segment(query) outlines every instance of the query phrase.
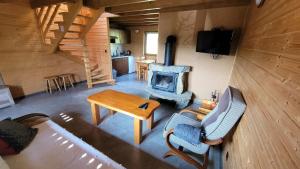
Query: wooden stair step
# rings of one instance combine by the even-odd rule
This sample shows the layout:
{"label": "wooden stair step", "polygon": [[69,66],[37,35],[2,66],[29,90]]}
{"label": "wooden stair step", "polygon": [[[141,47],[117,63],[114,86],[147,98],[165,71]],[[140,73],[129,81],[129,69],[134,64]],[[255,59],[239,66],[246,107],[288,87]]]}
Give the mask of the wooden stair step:
{"label": "wooden stair step", "polygon": [[87,25],[89,22],[89,20],[87,19],[75,17],[75,20],[74,18],[73,23],[82,24],[83,25]]}
{"label": "wooden stair step", "polygon": [[79,33],[75,33],[67,32],[64,37],[65,38],[75,38],[79,39]]}
{"label": "wooden stair step", "polygon": [[104,79],[106,80],[92,81],[92,82],[93,85],[97,84],[106,83],[113,83],[116,81],[112,79]]}
{"label": "wooden stair step", "polygon": [[94,76],[99,75],[97,74],[102,74],[104,72],[101,70],[99,71],[91,71],[91,75]]}
{"label": "wooden stair step", "polygon": [[[90,19],[93,17],[85,15],[81,14],[83,13],[78,13],[80,14],[77,14],[77,16],[85,18]],[[60,15],[67,16],[69,13],[70,12],[59,12]]]}
{"label": "wooden stair step", "polygon": [[76,50],[80,51],[82,50],[82,46],[73,46],[59,45],[60,50],[76,51],[78,51]]}
{"label": "wooden stair step", "polygon": [[102,69],[97,66],[96,68],[90,70],[93,72],[102,72],[104,70]]}
{"label": "wooden stair step", "polygon": [[84,27],[87,25],[80,23],[72,23],[72,25]]}
{"label": "wooden stair step", "polygon": [[76,15],[79,17],[80,17],[88,19],[92,19],[92,17],[90,16],[84,15],[79,13],[79,14]]}
{"label": "wooden stair step", "polygon": [[69,31],[75,31],[82,32],[84,29],[85,28],[77,25],[72,25],[69,27]]}
{"label": "wooden stair step", "polygon": [[72,33],[80,33],[81,31],[72,30],[68,30],[67,32]]}
{"label": "wooden stair step", "polygon": [[81,40],[79,39],[66,39],[64,37],[60,43],[61,44],[82,44]]}
{"label": "wooden stair step", "polygon": [[80,43],[81,44],[71,43],[69,44],[59,44],[60,47],[67,47],[65,48],[70,47],[78,47],[83,48],[81,47],[85,46]]}
{"label": "wooden stair step", "polygon": [[98,65],[99,64],[95,64],[93,65],[89,65],[89,67],[88,68],[92,71],[99,68]]}
{"label": "wooden stair step", "polygon": [[65,39],[72,40],[70,39],[75,40],[80,40],[80,38],[76,37],[66,37],[62,38]]}
{"label": "wooden stair step", "polygon": [[108,76],[108,75],[103,74],[100,74],[96,75],[92,75],[91,78],[94,79],[98,79]]}

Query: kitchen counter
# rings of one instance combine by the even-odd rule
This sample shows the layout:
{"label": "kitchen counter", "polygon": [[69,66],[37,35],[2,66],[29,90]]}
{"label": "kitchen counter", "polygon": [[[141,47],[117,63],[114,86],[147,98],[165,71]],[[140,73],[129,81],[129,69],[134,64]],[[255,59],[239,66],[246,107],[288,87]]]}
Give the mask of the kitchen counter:
{"label": "kitchen counter", "polygon": [[136,68],[135,57],[131,55],[129,56],[124,56],[124,55],[122,56],[112,57],[112,66],[117,72],[117,76],[119,76],[125,74],[132,73],[136,71]]}
{"label": "kitchen counter", "polygon": [[124,56],[110,57],[113,59],[128,58],[130,56],[126,56],[122,55]]}

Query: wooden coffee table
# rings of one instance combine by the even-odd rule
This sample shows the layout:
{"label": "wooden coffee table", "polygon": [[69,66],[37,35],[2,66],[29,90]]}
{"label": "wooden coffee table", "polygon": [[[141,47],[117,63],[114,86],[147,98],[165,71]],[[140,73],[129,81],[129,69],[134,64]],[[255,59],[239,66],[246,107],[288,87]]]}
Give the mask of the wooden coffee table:
{"label": "wooden coffee table", "polygon": [[[153,128],[154,111],[159,107],[160,103],[156,101],[152,100],[145,99],[135,95],[120,92],[112,90],[104,90],[104,91],[94,94],[88,97],[88,100],[91,104],[92,117],[92,121],[94,125],[98,125],[100,122],[100,113],[99,108],[100,106],[109,109],[111,114],[113,115],[114,111],[128,115],[134,117],[134,140],[135,144],[140,144],[142,135],[142,120],[147,120],[148,128],[151,129]],[[147,109],[143,109],[139,108],[140,105],[145,103],[149,103],[149,104]]]}

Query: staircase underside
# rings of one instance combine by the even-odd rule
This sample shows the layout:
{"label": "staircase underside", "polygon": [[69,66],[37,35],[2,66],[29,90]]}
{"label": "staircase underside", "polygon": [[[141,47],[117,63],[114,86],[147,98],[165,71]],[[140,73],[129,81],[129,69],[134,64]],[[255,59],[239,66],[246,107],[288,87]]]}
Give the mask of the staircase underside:
{"label": "staircase underside", "polygon": [[[44,44],[50,52],[58,52],[62,56],[84,66],[85,68],[88,87],[92,87],[94,83],[95,84],[106,82],[113,82],[111,74],[105,74],[105,72],[100,68],[100,64],[96,57],[91,57],[85,40],[86,35],[104,11],[104,9],[100,9],[96,10],[88,7],[83,6],[83,1],[81,0],[64,1],[56,0],[51,0],[51,2],[58,2],[55,4],[44,6],[39,7],[34,9],[40,30],[42,40]],[[37,1],[41,2],[38,6],[42,5],[45,1]],[[31,1],[32,4],[35,1]]]}

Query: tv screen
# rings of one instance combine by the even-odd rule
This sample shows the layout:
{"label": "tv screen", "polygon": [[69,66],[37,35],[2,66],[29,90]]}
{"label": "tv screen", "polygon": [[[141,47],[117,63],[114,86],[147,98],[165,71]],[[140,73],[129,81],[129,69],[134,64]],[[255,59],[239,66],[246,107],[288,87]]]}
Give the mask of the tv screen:
{"label": "tv screen", "polygon": [[214,30],[212,31],[199,31],[198,34],[197,41],[196,52],[210,53],[213,54],[229,55],[230,54],[231,42],[233,31],[231,30],[225,30],[227,31],[219,30]]}

